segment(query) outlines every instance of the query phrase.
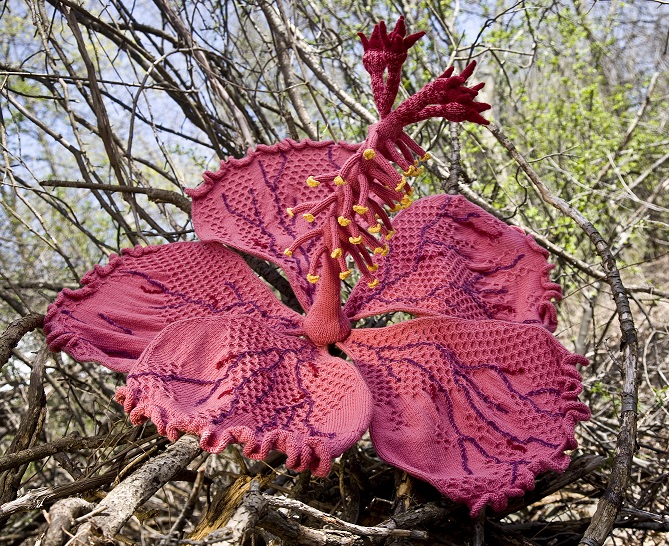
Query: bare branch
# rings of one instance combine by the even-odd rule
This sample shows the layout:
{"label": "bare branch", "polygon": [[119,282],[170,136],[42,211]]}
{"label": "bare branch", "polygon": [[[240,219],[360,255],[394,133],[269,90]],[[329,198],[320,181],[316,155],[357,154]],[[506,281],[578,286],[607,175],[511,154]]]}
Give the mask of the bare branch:
{"label": "bare branch", "polygon": [[155,493],[160,488],[191,462],[201,451],[198,440],[192,436],[184,435],[175,443],[168,447],[166,451],[150,460],[116,487],[99,503],[98,508],[106,510],[104,514],[95,516],[82,525],[72,540],[71,544],[96,544],[100,534],[108,540],[112,540],[128,519],[132,516],[136,509]]}
{"label": "bare branch", "polygon": [[599,501],[596,513],[581,542],[585,546],[590,546],[602,544],[611,531],[622,504],[630,475],[633,454],[636,448],[636,416],[638,396],[637,334],[627,295],[613,256],[608,245],[593,225],[579,212],[562,199],[553,195],[525,159],[497,125],[489,124],[489,130],[520,166],[541,194],[543,199],[576,222],[591,240],[601,258],[605,273],[616,303],[622,336],[621,349],[624,354],[623,381],[621,388],[621,419],[614,463],[606,493]]}

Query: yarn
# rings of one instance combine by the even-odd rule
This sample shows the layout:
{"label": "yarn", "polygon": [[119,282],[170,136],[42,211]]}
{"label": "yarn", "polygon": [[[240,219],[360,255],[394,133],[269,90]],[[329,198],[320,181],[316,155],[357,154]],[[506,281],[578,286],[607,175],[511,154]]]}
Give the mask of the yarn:
{"label": "yarn", "polygon": [[64,289],[49,307],[44,320],[44,329],[51,351],[65,351],[79,361],[95,361],[115,371],[128,372],[151,341],[169,324],[184,319],[231,314],[255,317],[274,329],[283,332],[301,332],[303,317],[282,305],[239,256],[217,243],[190,242],[124,249],[120,257],[112,253],[106,266],[97,266],[81,279],[82,288],[77,290]]}
{"label": "yarn", "polygon": [[488,503],[496,510],[504,510],[508,497],[521,495],[534,487],[534,476],[547,470],[564,471],[571,460],[563,451],[575,448],[574,429],[576,422],[589,418],[589,410],[577,398],[581,390],[580,375],[573,366],[588,363],[584,357],[570,354],[544,328],[491,320],[466,320],[448,317],[431,317],[412,320],[385,328],[354,330],[348,340],[340,345],[355,362],[375,400],[370,431],[375,448],[382,459],[430,483],[454,500],[466,503],[474,515]]}
{"label": "yarn", "polygon": [[553,265],[546,263],[548,252],[536,244],[532,237],[503,223],[460,195],[438,195],[423,198],[395,217],[392,224],[397,234],[389,241],[389,258],[377,256],[379,285],[373,290],[362,283],[357,284],[346,303],[345,312],[352,320],[401,310],[419,316],[447,315],[468,319],[496,319],[544,326],[551,332],[557,327],[557,314],[551,300],[561,300],[561,287],[548,278]]}
{"label": "yarn", "polygon": [[306,339],[272,330],[255,317],[228,315],[184,320],[169,325],[149,345],[128,375],[126,385],[118,390],[117,399],[129,413],[132,423],[139,424],[151,418],[160,433],[175,441],[183,432],[199,435],[204,449],[214,453],[222,452],[229,443],[244,443],[244,456],[263,460],[273,448],[287,454],[287,466],[298,471],[309,469],[319,476],[327,476],[333,459],[354,444],[368,428],[371,412],[371,397],[365,383],[356,369],[344,360],[330,356],[326,349],[316,347]]}
{"label": "yarn", "polygon": [[[232,443],[244,443],[244,455],[262,460],[273,448],[287,453],[286,467],[326,476],[333,460],[356,442],[368,428],[380,458],[428,482],[453,499],[467,504],[473,516],[488,504],[501,511],[509,498],[532,488],[535,475],[548,470],[564,470],[570,460],[564,451],[575,448],[574,424],[589,417],[588,408],[577,400],[582,385],[576,366],[588,363],[582,356],[571,354],[550,334],[558,322],[552,301],[561,298],[560,287],[549,279],[548,253],[521,231],[508,226],[460,196],[440,195],[413,201],[410,179],[420,175],[430,155],[404,132],[404,126],[432,117],[487,124],[480,114],[490,106],[474,101],[483,84],[465,87],[474,64],[455,77],[451,68],[393,109],[407,51],[424,33],[408,35],[402,18],[390,34],[381,22],[363,42],[363,65],[370,74],[380,121],[370,127],[362,144],[286,140],[272,146],[259,146],[245,158],[222,161],[218,172],[205,172],[202,186],[188,191],[193,201],[193,224],[200,241],[129,249],[86,274],[78,291],[64,290],[47,311],[44,326],[49,347],[127,374],[127,383],[116,394],[135,425],[151,418],[160,433],[174,440],[182,433],[197,434],[203,448],[217,454]],[[288,310],[238,256],[224,244],[275,263],[282,269],[307,315]],[[352,329],[350,324],[362,318],[398,311],[419,317],[386,328]],[[352,277],[351,266],[359,269],[361,279],[342,306],[341,282]],[[327,347],[336,344],[353,362],[329,355]]]}

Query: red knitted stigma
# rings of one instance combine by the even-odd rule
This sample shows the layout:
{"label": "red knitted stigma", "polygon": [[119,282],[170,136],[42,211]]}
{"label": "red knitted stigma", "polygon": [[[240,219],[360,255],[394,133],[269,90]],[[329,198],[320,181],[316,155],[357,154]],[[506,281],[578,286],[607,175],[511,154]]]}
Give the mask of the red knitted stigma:
{"label": "red knitted stigma", "polygon": [[381,119],[385,118],[390,112],[394,103],[399,88],[401,77],[401,68],[407,58],[407,51],[425,34],[424,30],[405,37],[406,29],[403,17],[400,17],[393,31],[388,35],[384,20],[375,26],[369,39],[362,33],[358,33],[364,49],[363,65],[371,77],[372,86],[374,97]]}
{"label": "red knitted stigma", "polygon": [[[369,127],[367,139],[339,170],[309,176],[305,182],[313,188],[324,184],[333,191],[324,199],[302,203],[286,210],[291,218],[299,214],[308,222],[313,222],[318,214],[324,214],[325,218],[320,226],[299,236],[284,252],[288,257],[308,241],[317,238],[321,240],[316,253],[312,259],[307,279],[314,284],[320,279],[319,271],[323,260],[334,260],[341,280],[346,279],[350,274],[347,257],[352,259],[370,288],[374,288],[380,282],[371,274],[379,267],[372,259],[373,255],[386,256],[389,250],[386,242],[394,233],[387,210],[395,212],[410,205],[412,190],[406,178],[420,175],[424,169],[419,163],[430,158],[429,154],[404,132],[404,126],[433,117],[441,117],[458,122],[466,120],[481,124],[489,123],[479,114],[491,106],[474,101],[483,83],[470,88],[463,86],[475,67],[474,61],[458,76],[453,76],[453,67],[391,111],[399,83],[399,71],[406,57],[407,51],[423,34],[418,33],[405,37],[406,30],[402,17],[389,35],[383,22],[376,25],[370,38],[360,35],[365,51],[363,61],[372,78],[375,99],[382,120]],[[388,74],[384,81],[384,73],[387,68]]]}

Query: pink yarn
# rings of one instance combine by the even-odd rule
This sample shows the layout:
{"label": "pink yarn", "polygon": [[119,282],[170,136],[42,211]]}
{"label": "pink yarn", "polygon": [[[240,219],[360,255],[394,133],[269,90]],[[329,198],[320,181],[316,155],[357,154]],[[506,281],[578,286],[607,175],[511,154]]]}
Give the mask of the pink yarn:
{"label": "pink yarn", "polygon": [[542,325],[552,332],[557,327],[557,313],[550,300],[561,300],[561,287],[549,280],[549,272],[554,267],[546,262],[548,252],[536,244],[532,237],[510,227],[459,195],[438,195],[421,199],[393,219],[393,226],[397,233],[389,242],[389,258],[377,257],[380,283],[374,290],[359,282],[346,302],[345,311],[353,320],[396,311],[404,311],[419,316],[449,315],[467,319],[491,319]]}
{"label": "pink yarn", "polygon": [[[64,290],[48,310],[44,326],[50,348],[129,374],[116,396],[136,424],[150,418],[172,441],[182,432],[200,435],[202,448],[218,453],[231,443],[242,443],[247,457],[264,458],[272,448],[287,453],[287,467],[327,475],[332,460],[356,442],[369,427],[378,454],[388,462],[428,482],[453,499],[466,503],[474,515],[488,504],[499,511],[509,498],[532,488],[535,475],[546,470],[563,470],[570,460],[564,451],[575,447],[574,424],[589,417],[588,408],[577,400],[581,378],[574,365],[588,363],[582,356],[570,354],[550,333],[557,325],[552,299],[560,299],[560,287],[549,280],[547,254],[528,236],[498,220],[460,196],[431,196],[412,204],[409,178],[419,175],[428,155],[403,130],[404,126],[433,116],[487,123],[479,114],[489,107],[474,100],[481,86],[464,87],[474,65],[455,77],[451,69],[392,110],[399,85],[399,72],[408,50],[423,33],[407,36],[402,18],[390,34],[381,22],[368,39],[362,36],[365,68],[370,72],[380,118],[361,145],[289,140],[270,146],[261,146],[242,160],[223,161],[217,173],[205,173],[203,185],[191,191],[194,227],[201,241],[126,250],[84,276],[81,290]],[[307,315],[286,309],[237,255],[222,246],[226,244],[281,266]],[[421,317],[385,328],[351,330],[351,321],[397,310]],[[359,268],[361,278],[343,307],[340,283],[352,275],[349,265]],[[336,343],[354,363],[328,355],[327,346]],[[404,209],[392,221],[388,212]]]}
{"label": "pink yarn", "polygon": [[302,328],[303,317],[282,305],[267,286],[258,279],[239,256],[218,243],[187,242],[122,250],[121,256],[112,254],[106,267],[97,266],[82,278],[80,290],[63,290],[47,311],[44,328],[50,350],[63,350],[79,361],[96,361],[115,371],[128,372],[151,341],[168,325],[176,321],[204,316],[239,315],[254,317],[270,327],[281,332],[299,332]]}
{"label": "pink yarn", "polygon": [[417,319],[385,328],[355,330],[341,346],[355,362],[375,400],[370,429],[375,448],[382,459],[430,483],[453,500],[464,502],[475,515],[488,503],[497,511],[506,508],[508,497],[521,495],[534,486],[534,476],[547,470],[564,471],[571,460],[563,450],[575,448],[574,431],[576,422],[589,418],[589,410],[577,398],[581,390],[580,375],[573,365],[588,363],[584,357],[570,354],[544,328],[491,320],[468,320],[443,316]]}
{"label": "pink yarn", "polygon": [[371,403],[369,390],[356,369],[341,359],[330,356],[325,348],[318,348],[307,340],[269,328],[255,317],[229,315],[181,320],[166,327],[148,346],[127,377],[127,385],[118,390],[117,397],[136,425],[150,418],[161,432],[174,441],[182,432],[200,435],[202,448],[215,453],[222,452],[229,443],[243,443],[245,456],[263,460],[273,448],[287,453],[287,466],[300,471],[310,469],[317,475],[327,475],[334,454],[340,454],[356,442],[369,426]]}
{"label": "pink yarn", "polygon": [[[287,208],[294,207],[298,203],[326,198],[333,188],[325,184],[317,187],[306,186],[305,182],[311,173],[340,168],[359,146],[343,143],[302,141],[298,143],[288,139],[271,146],[260,145],[244,158],[222,161],[218,172],[204,172],[204,182],[198,188],[186,190],[193,200],[193,223],[199,238],[204,241],[218,241],[279,265],[286,274],[303,308],[310,309],[315,289],[306,279],[315,249],[314,245],[305,245],[289,259],[283,251],[313,226],[305,222],[290,221],[286,213]],[[321,220],[317,218],[313,225],[318,226]]]}

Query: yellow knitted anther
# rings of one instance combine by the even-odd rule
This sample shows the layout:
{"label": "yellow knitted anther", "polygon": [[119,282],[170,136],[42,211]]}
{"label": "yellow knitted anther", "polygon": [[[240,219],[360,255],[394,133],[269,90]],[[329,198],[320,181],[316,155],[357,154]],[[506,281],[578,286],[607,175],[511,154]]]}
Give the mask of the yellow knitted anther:
{"label": "yellow knitted anther", "polygon": [[386,240],[390,240],[395,233],[395,230],[389,230],[385,235]]}
{"label": "yellow knitted anther", "polygon": [[424,162],[430,160],[432,157],[430,153],[428,152],[426,152],[420,159],[420,161]]}
{"label": "yellow knitted anther", "polygon": [[303,214],[303,217],[306,221],[311,223],[312,222],[316,219],[315,218],[312,214],[308,213],[304,213],[306,214]]}
{"label": "yellow knitted anther", "polygon": [[377,255],[383,255],[383,254],[385,250],[383,247],[376,247],[373,252]]}
{"label": "yellow knitted anther", "polygon": [[415,169],[414,174],[415,177],[419,176],[423,174],[425,170],[426,169],[422,166],[417,169]]}
{"label": "yellow knitted anther", "polygon": [[398,203],[397,203],[389,210],[392,212],[397,212],[402,209],[402,206]]}
{"label": "yellow knitted anther", "polygon": [[314,284],[318,282],[320,278],[320,276],[316,275],[307,274],[307,279],[310,283]]}
{"label": "yellow knitted anther", "polygon": [[353,205],[353,207],[352,207],[354,211],[361,215],[363,215],[367,213],[369,209],[367,207],[360,205]]}
{"label": "yellow knitted anther", "polygon": [[348,226],[351,222],[352,221],[348,219],[343,216],[339,216],[338,219],[338,223],[343,227],[344,227]]}
{"label": "yellow knitted anther", "polygon": [[316,180],[313,176],[309,176],[306,182],[306,184],[310,187],[318,187],[320,184],[320,182]]}
{"label": "yellow knitted anther", "polygon": [[374,279],[374,280],[368,283],[367,284],[370,289],[374,289],[379,283],[379,281],[378,279]]}
{"label": "yellow knitted anther", "polygon": [[341,257],[342,255],[342,249],[340,248],[336,248],[331,252],[331,256],[333,259],[337,259]]}
{"label": "yellow knitted anther", "polygon": [[408,195],[406,195],[402,198],[401,203],[401,208],[408,208],[411,204],[413,202],[412,198]]}
{"label": "yellow knitted anther", "polygon": [[341,176],[337,175],[334,179],[334,184],[337,186],[342,186],[347,184],[347,183]]}
{"label": "yellow knitted anther", "polygon": [[410,177],[414,176],[414,174],[416,170],[415,166],[411,165],[407,170],[402,173],[405,176]]}
{"label": "yellow knitted anther", "polygon": [[368,231],[372,233],[379,233],[381,229],[381,225],[379,224],[377,224],[368,228]]}
{"label": "yellow knitted anther", "polygon": [[285,256],[292,257],[293,253],[289,248],[286,248],[283,253]]}
{"label": "yellow knitted anther", "polygon": [[369,148],[363,151],[363,157],[367,160],[373,160],[376,155],[376,154],[375,150]]}
{"label": "yellow knitted anther", "polygon": [[398,184],[395,188],[395,191],[399,192],[403,189],[407,182],[405,177],[402,177],[401,181]]}
{"label": "yellow knitted anther", "polygon": [[374,272],[378,270],[378,264],[373,264],[369,265],[368,263],[367,268],[370,272]]}
{"label": "yellow knitted anther", "polygon": [[287,208],[286,211],[290,219],[294,217],[293,209],[291,208]]}
{"label": "yellow knitted anther", "polygon": [[362,236],[355,237],[351,236],[350,238],[349,236],[349,242],[352,244],[361,244],[362,242]]}
{"label": "yellow knitted anther", "polygon": [[341,280],[345,280],[347,278],[351,275],[351,271],[350,270],[346,270],[339,273],[339,277]]}
{"label": "yellow knitted anther", "polygon": [[387,256],[389,252],[389,245],[386,244],[382,250],[381,255],[383,256]]}
{"label": "yellow knitted anther", "polygon": [[407,190],[406,194],[410,196],[414,193],[414,189],[413,187],[409,187]]}

